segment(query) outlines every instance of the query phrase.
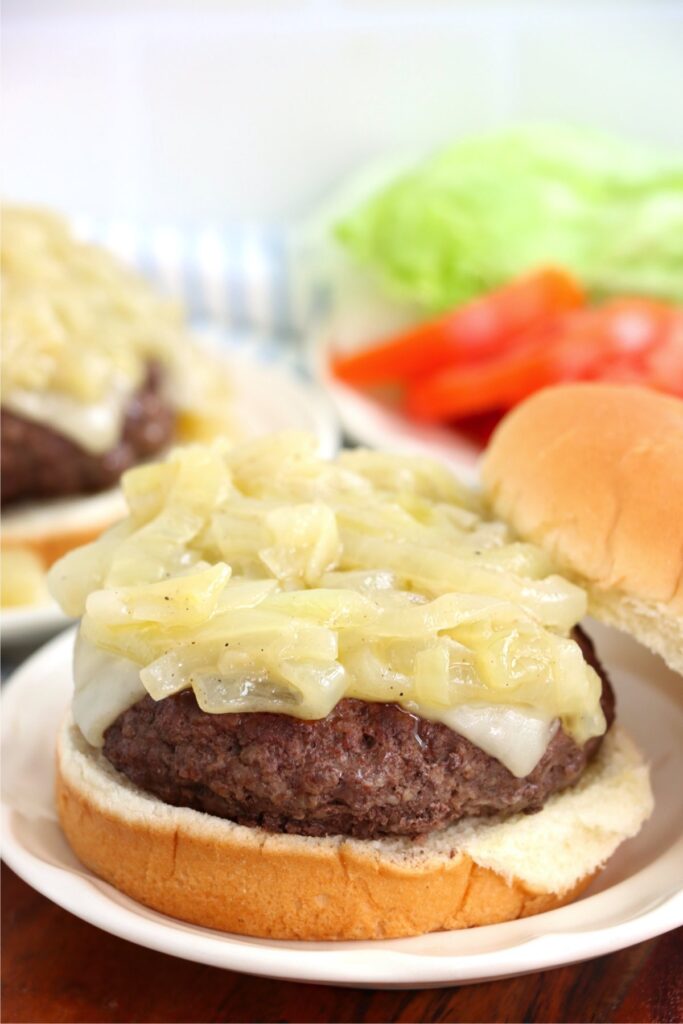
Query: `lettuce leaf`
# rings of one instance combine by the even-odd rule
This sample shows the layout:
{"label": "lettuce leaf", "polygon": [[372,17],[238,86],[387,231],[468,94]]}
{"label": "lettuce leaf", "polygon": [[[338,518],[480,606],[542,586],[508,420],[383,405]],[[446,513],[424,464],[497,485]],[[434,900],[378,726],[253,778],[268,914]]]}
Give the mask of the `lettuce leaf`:
{"label": "lettuce leaf", "polygon": [[643,294],[683,301],[683,158],[666,157],[583,130],[558,126],[538,126],[458,142],[395,180],[335,225],[335,235],[359,264],[374,270],[392,294],[413,300],[431,312],[449,308],[541,264],[555,263],[573,270],[592,294]]}

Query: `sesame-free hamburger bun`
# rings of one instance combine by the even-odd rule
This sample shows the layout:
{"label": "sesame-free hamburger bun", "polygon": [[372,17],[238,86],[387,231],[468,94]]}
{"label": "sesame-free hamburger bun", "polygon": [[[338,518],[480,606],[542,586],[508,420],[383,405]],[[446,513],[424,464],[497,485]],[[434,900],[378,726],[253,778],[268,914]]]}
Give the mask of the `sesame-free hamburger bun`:
{"label": "sesame-free hamburger bun", "polygon": [[[114,745],[89,741],[70,718],[64,723],[58,746],[58,809],[66,837],[82,863],[125,893],[156,910],[208,927],[269,938],[318,940],[388,938],[501,922],[561,907],[582,893],[621,843],[637,833],[653,807],[647,766],[619,724],[611,725],[578,781],[552,793],[535,814],[497,813],[463,817],[422,834],[291,834],[296,828],[273,830],[214,813],[216,793],[202,808],[162,798],[171,783],[166,778],[156,794],[116,768],[109,757]],[[680,402],[634,389],[583,386],[545,392],[530,400],[501,424],[483,464],[484,488],[497,516],[513,526],[516,536],[542,546],[565,573],[588,589],[596,612],[635,633],[680,666],[682,517],[674,515],[683,490],[683,419]],[[156,730],[157,713],[173,728],[168,701],[194,698],[179,693],[152,702],[138,681],[134,699],[117,708],[118,733],[137,771],[145,772],[152,747],[133,743],[132,725],[137,716],[146,730]],[[418,500],[418,466],[403,463],[400,474],[384,462],[378,471],[383,496],[389,479],[410,480]],[[250,795],[265,782],[246,757],[235,778]],[[354,475],[369,459],[393,457],[357,452],[340,457],[344,473]],[[172,734],[155,764],[174,764],[178,735]],[[336,515],[329,466],[323,494],[329,516]],[[206,761],[209,727],[197,716],[200,752]],[[241,474],[247,474],[260,460],[231,455]],[[347,567],[342,542],[334,558],[340,576]],[[344,476],[343,502],[351,501],[350,476]],[[184,730],[180,747],[193,744],[192,729]],[[490,528],[506,530],[484,518],[482,540]],[[383,747],[373,742],[368,749],[381,759]],[[230,783],[221,776],[219,784],[231,799]],[[425,498],[415,508],[428,520]],[[411,799],[398,786],[395,801]],[[418,559],[414,564],[417,580],[424,569]],[[519,558],[527,557],[529,548],[519,544]],[[328,775],[337,771],[333,753]],[[243,817],[252,797],[240,804]],[[103,603],[89,602],[91,613]]]}
{"label": "sesame-free hamburger bun", "polygon": [[675,671],[683,672],[683,401],[639,387],[592,384],[577,384],[543,390],[516,408],[498,426],[485,455],[482,468],[483,483],[495,515],[509,522],[521,538],[538,543],[552,555],[560,569],[587,589],[592,615],[631,634],[663,657]]}

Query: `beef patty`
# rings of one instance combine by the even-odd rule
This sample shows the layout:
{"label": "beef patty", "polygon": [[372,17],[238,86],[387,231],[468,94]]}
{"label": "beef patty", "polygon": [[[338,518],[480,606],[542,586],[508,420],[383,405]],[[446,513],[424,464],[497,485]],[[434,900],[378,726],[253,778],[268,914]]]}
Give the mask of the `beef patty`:
{"label": "beef patty", "polygon": [[1,410],[1,483],[3,504],[36,498],[59,497],[99,492],[115,485],[122,473],[133,465],[151,456],[167,445],[172,439],[176,416],[161,394],[161,373],[159,367],[152,365],[142,386],[131,398],[126,409],[121,437],[113,448],[101,454],[88,452],[68,438],[47,426],[28,420],[5,409]]}
{"label": "beef patty", "polygon": [[[198,706],[192,690],[155,702],[148,696],[120,715],[105,733],[104,754],[115,767],[144,790],[173,805],[186,806],[243,824],[273,831],[315,836],[338,834],[366,838],[393,835],[417,836],[446,826],[466,816],[539,811],[549,795],[575,783],[599,747],[603,737],[592,738],[583,748],[559,728],[535,769],[525,778],[516,778],[501,763],[443,724],[415,717],[395,705],[343,699],[325,719],[308,721],[273,713],[206,714]],[[614,696],[607,676],[597,660],[590,640],[578,628],[574,633],[586,657],[603,679],[602,706],[609,727],[614,719]]]}

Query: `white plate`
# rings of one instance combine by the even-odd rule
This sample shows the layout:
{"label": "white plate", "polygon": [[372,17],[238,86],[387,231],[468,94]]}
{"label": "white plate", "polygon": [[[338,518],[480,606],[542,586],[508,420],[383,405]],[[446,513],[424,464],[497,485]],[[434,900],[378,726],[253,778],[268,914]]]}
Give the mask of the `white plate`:
{"label": "white plate", "polygon": [[72,631],[59,636],[31,658],[6,685],[3,720],[3,856],[11,867],[32,886],[72,913],[113,934],[160,951],[202,963],[275,978],[342,985],[409,988],[459,984],[536,971],[601,955],[656,936],[683,923],[683,808],[679,794],[683,770],[683,714],[680,679],[632,641],[602,627],[594,627],[599,649],[616,685],[620,717],[650,760],[657,809],[638,837],[621,847],[603,874],[582,899],[568,907],[523,920],[466,931],[438,933],[410,939],[343,943],[276,942],[223,934],[168,918],[137,904],[91,874],[77,862],[66,843],[56,821],[52,795],[55,734],[70,697]]}
{"label": "white plate", "polygon": [[45,638],[64,628],[71,621],[53,601],[45,605],[25,606],[3,608],[0,616],[2,641],[3,645],[21,645],[36,644],[40,639]]}
{"label": "white plate", "polygon": [[220,332],[207,329],[200,334],[201,339],[212,345],[214,351],[224,355],[231,381],[236,419],[246,436],[255,436],[287,429],[307,431],[318,437],[321,456],[332,457],[338,451],[340,440],[339,423],[330,402],[299,370],[298,353],[271,339],[264,339],[248,334],[227,336]]}
{"label": "white plate", "polygon": [[[314,385],[297,372],[295,355],[275,341],[247,334],[227,336],[219,331],[206,329],[195,332],[198,338],[224,359],[234,393],[232,399],[236,421],[246,436],[255,436],[285,429],[296,429],[311,432],[318,438],[322,456],[333,456],[339,448],[339,425],[332,406]],[[41,605],[2,609],[2,639],[5,644],[34,644],[65,626],[69,621],[54,603]],[[100,499],[100,495],[84,500],[92,502]]]}
{"label": "white plate", "polygon": [[481,449],[456,430],[434,426],[417,424],[359,391],[342,383],[332,375],[329,362],[329,336],[323,328],[309,352],[309,363],[314,378],[333,404],[347,437],[356,443],[387,451],[426,455],[446,463],[466,482],[473,484],[477,481],[477,470]]}

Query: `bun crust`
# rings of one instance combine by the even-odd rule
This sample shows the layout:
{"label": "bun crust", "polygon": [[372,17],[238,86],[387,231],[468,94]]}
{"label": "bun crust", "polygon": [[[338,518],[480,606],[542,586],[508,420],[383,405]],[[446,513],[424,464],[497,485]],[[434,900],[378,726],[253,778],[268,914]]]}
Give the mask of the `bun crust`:
{"label": "bun crust", "polygon": [[[622,839],[636,832],[652,808],[646,769],[628,740],[615,740],[613,753],[578,795],[581,806],[573,808],[565,795],[551,801],[539,814],[493,825],[488,821],[451,829],[429,838],[423,847],[406,840],[367,841],[275,835],[183,808],[171,807],[140,791],[110,766],[67,718],[58,745],[57,800],[62,827],[77,856],[91,870],[139,902],[172,916],[215,929],[269,938],[321,940],[391,938],[507,921],[560,907],[580,895]],[[569,857],[572,874],[552,888],[525,880],[499,867],[515,844],[529,844],[528,858],[543,857],[542,871],[551,872],[554,855]],[[597,801],[596,820],[604,816],[604,801],[621,799],[637,810],[625,813],[617,829],[587,826],[593,801]]]}
{"label": "bun crust", "polygon": [[75,530],[66,530],[52,534],[18,536],[2,540],[2,551],[21,550],[26,550],[35,554],[46,570],[66,553],[93,540],[105,529],[115,521],[105,523],[81,527]]}
{"label": "bun crust", "polygon": [[587,587],[594,615],[629,631],[666,658],[672,667],[683,672],[683,401],[642,388],[579,383],[540,391],[509,414],[496,430],[483,461],[482,478],[494,513],[509,522],[520,536],[540,544],[554,557],[559,567]]}
{"label": "bun crust", "polygon": [[[120,490],[114,489],[96,495],[73,498],[37,501],[16,506],[3,511],[1,550],[3,555],[15,552],[28,552],[36,561],[36,572],[39,577],[66,553],[95,539],[106,529],[126,514],[126,505]],[[17,587],[25,600],[31,601],[30,595],[26,593],[23,577],[14,584],[6,564],[4,568],[6,590],[11,591]],[[36,594],[34,601],[40,598],[46,583],[41,578],[40,595]]]}

